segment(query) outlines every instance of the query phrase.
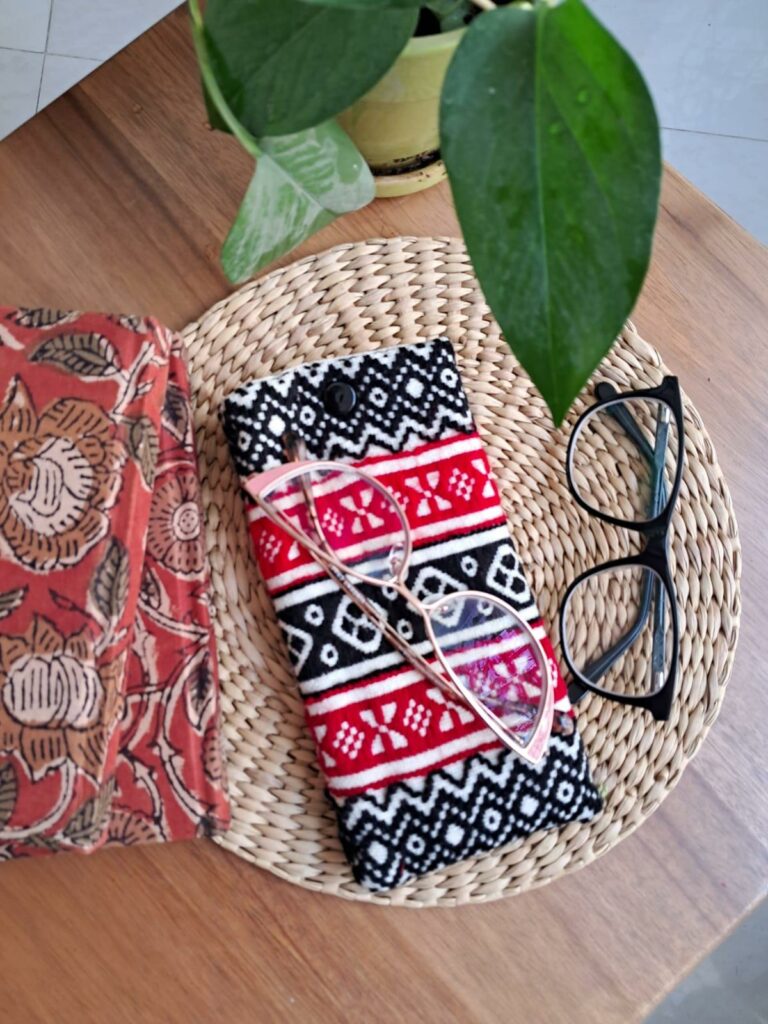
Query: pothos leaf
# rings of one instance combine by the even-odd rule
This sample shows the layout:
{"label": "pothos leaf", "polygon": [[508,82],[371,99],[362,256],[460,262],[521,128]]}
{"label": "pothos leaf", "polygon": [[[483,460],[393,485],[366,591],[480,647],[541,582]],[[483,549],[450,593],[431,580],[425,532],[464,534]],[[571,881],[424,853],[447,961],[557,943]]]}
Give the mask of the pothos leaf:
{"label": "pothos leaf", "polygon": [[464,26],[471,14],[479,12],[472,0],[429,0],[425,5],[439,20],[441,31],[447,32]]}
{"label": "pothos leaf", "polygon": [[204,81],[201,82],[205,106],[209,124],[211,128],[223,132],[230,133],[230,129],[227,123],[220,113],[216,104],[211,96],[207,87]]}
{"label": "pothos leaf", "polygon": [[197,0],[189,0],[194,40],[207,97],[216,107],[222,119],[244,148],[258,160],[257,167],[222,251],[222,266],[232,282],[241,281],[341,214],[357,209],[371,201],[375,191],[373,177],[362,156],[349,138],[335,122],[328,122],[288,135],[257,139],[237,119],[227,101],[211,64],[210,41],[204,27]]}
{"label": "pothos leaf", "polygon": [[362,207],[373,199],[375,187],[372,175],[361,155],[349,138],[334,121],[295,134],[261,140],[262,154],[235,221],[222,249],[222,265],[231,281],[240,282],[330,222],[339,214]]}
{"label": "pothos leaf", "polygon": [[324,6],[329,7],[366,9],[401,8],[417,7],[422,6],[422,0],[302,0],[302,2],[315,6]]}
{"label": "pothos leaf", "polygon": [[658,122],[648,90],[630,57],[579,0],[566,0],[557,6],[538,5],[533,9],[506,7],[482,14],[471,23],[450,65],[443,88],[441,106],[441,146],[461,227],[479,282],[509,344],[547,402],[558,424],[594,369],[612,345],[639,292],[648,265],[657,210],[661,170]]}
{"label": "pothos leaf", "polygon": [[308,4],[295,0],[208,0],[204,15],[209,57],[216,79],[234,116],[255,137],[289,134],[315,126],[340,113],[368,91],[391,66],[410,38],[417,21],[417,6],[409,5],[403,9],[374,8],[369,4],[365,10]]}

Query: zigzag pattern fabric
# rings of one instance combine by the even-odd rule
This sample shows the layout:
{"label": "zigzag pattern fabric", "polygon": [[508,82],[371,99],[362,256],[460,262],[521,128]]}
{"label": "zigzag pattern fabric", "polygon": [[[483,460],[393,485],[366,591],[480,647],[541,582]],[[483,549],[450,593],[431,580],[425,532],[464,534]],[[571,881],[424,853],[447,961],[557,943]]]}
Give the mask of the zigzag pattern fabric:
{"label": "zigzag pattern fabric", "polygon": [[573,821],[588,821],[600,810],[600,802],[592,786],[587,762],[577,731],[568,736],[552,735],[546,762],[536,768],[502,748],[454,762],[441,769],[339,802],[337,806],[341,836],[346,854],[366,886],[375,890],[387,890],[410,878],[443,868],[478,853],[486,852],[541,829],[551,828]]}
{"label": "zigzag pattern fabric", "polygon": [[[601,808],[577,731],[553,736],[547,757],[534,768],[507,750],[472,711],[423,679],[296,542],[250,505],[247,512],[258,561],[281,623],[330,797],[337,812],[342,843],[358,881],[372,889],[385,889],[541,829],[592,817]],[[282,439],[287,429],[303,438],[310,459],[342,461],[366,470],[396,495],[407,516],[413,539],[408,585],[425,602],[462,589],[481,590],[505,599],[526,620],[544,648],[556,686],[555,707],[569,723],[572,713],[549,639],[510,538],[498,491],[470,413],[449,341],[439,340],[306,365],[270,379],[251,381],[227,398],[223,412],[224,428],[242,478],[283,462]],[[369,600],[386,611],[388,621],[428,659],[433,655],[420,618],[394,591],[359,585]],[[343,413],[327,402],[328,389],[341,383],[354,388],[354,406]],[[371,509],[350,505],[344,513],[357,517],[351,529],[364,532]]]}

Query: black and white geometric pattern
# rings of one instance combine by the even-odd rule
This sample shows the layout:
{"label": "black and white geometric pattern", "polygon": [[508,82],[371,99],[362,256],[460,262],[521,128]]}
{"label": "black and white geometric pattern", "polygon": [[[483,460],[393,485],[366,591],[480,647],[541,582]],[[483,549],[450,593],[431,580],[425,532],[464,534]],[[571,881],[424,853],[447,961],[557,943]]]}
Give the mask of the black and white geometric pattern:
{"label": "black and white geometric pattern", "polygon": [[[272,378],[251,381],[228,396],[223,407],[223,424],[238,471],[242,477],[284,462],[282,438],[287,429],[299,434],[306,444],[309,458],[349,461],[376,454],[395,453],[406,449],[415,438],[418,445],[455,433],[472,431],[472,420],[449,340],[439,339],[333,360],[305,364]],[[350,413],[335,417],[324,405],[325,388],[336,381],[354,385],[358,403]]]}
{"label": "black and white geometric pattern", "polygon": [[[344,847],[357,881],[373,889],[389,889],[411,878],[495,848],[539,829],[591,818],[601,810],[601,800],[590,779],[586,756],[577,730],[570,736],[553,734],[547,756],[535,768],[505,749],[475,755],[415,778],[342,799],[332,798]],[[282,437],[287,430],[303,438],[310,458],[352,462],[375,455],[395,454],[475,430],[450,343],[440,339],[301,366],[273,378],[253,380],[228,397],[223,407],[223,425],[238,471],[243,477],[284,462]],[[380,632],[349,603],[331,580],[289,587],[274,600],[302,692],[309,698],[365,678],[377,657],[377,672],[402,665],[401,655],[384,642]],[[456,542],[454,551],[437,555],[427,544],[414,551],[408,583],[424,597],[443,588],[488,590],[509,600],[526,619],[538,614],[506,527],[490,526],[465,534],[471,544]],[[367,594],[374,603],[389,602],[388,618],[418,646],[424,626],[400,600],[371,589]],[[337,416],[327,410],[323,395],[331,382],[351,383],[358,400],[352,412]],[[350,727],[341,741],[352,751],[362,740]],[[408,728],[427,727],[415,717],[427,713],[414,704]],[[451,482],[457,489],[465,485],[459,477]]]}
{"label": "black and white geometric pattern", "polygon": [[[290,657],[302,692],[308,696],[328,692],[382,670],[381,656],[389,656],[387,667],[394,672],[404,664],[403,658],[389,643],[377,627],[343,594],[331,579],[322,580],[292,588],[274,600],[287,640]],[[538,618],[538,612],[505,526],[479,530],[464,537],[457,553],[435,554],[443,545],[423,547],[414,553],[407,582],[419,598],[427,602],[461,590],[485,590],[509,602],[524,619],[531,621]],[[386,611],[388,621],[394,623],[399,632],[423,654],[431,656],[431,645],[426,641],[422,617],[396,592],[357,583],[357,587],[372,604]]]}
{"label": "black and white geometric pattern", "polygon": [[341,841],[357,881],[372,890],[387,890],[423,874],[497,848],[543,828],[550,828],[573,821],[588,821],[600,811],[602,800],[590,781],[587,759],[577,731],[570,736],[552,734],[546,759],[534,767],[504,749],[474,756],[414,780],[408,780],[336,803]]}

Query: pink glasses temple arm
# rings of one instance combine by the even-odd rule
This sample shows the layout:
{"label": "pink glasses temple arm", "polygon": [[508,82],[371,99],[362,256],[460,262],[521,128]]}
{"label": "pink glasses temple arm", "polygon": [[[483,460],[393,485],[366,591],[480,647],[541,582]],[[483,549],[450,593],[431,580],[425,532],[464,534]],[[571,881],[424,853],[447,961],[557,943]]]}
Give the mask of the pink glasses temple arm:
{"label": "pink glasses temple arm", "polygon": [[311,466],[311,462],[292,461],[271,468],[261,472],[252,474],[244,480],[243,487],[254,499],[258,499],[269,489],[278,483],[284,478],[295,475],[297,468],[304,464]]}
{"label": "pink glasses temple arm", "polygon": [[[461,703],[472,706],[476,703],[472,695],[465,694],[448,675],[442,675],[406,641],[402,638],[386,619],[381,616],[345,576],[343,570],[319,529],[313,499],[306,502],[318,536],[317,540],[303,536],[281,515],[278,524],[298,541],[335,581],[342,591],[385,636],[389,642],[411,666],[415,668],[430,682],[437,685]],[[243,486],[263,512],[274,521],[278,520],[267,508],[263,500],[263,494],[284,479],[295,476],[298,467],[315,465],[311,460],[294,459],[289,462],[250,476],[244,482]],[[551,683],[545,689],[543,711],[551,716],[553,699]],[[535,757],[540,757],[542,752],[536,751]]]}
{"label": "pink glasses temple arm", "polygon": [[[312,542],[311,538],[302,537],[281,515],[279,525],[301,544],[334,580],[345,594],[387,638],[411,665],[419,671],[431,682],[450,692],[453,697],[463,702],[463,698],[450,679],[442,676],[423,658],[404,641],[389,623],[385,621],[346,578],[341,570],[334,564],[332,552]],[[262,495],[286,477],[292,476],[301,462],[293,461],[250,476],[243,482],[244,488],[255,501],[259,508],[271,519],[276,519],[263,504]]]}

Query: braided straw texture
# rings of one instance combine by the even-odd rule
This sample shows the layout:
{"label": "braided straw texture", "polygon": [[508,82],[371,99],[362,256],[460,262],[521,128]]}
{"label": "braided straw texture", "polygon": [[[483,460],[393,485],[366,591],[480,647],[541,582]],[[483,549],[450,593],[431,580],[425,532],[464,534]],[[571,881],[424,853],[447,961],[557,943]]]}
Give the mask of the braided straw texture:
{"label": "braided straw texture", "polygon": [[[637,828],[677,783],[719,712],[738,634],[740,550],[732,504],[714,450],[696,409],[685,399],[686,463],[670,546],[682,632],[678,694],[668,723],[654,723],[646,713],[591,696],[579,704],[578,721],[595,779],[605,795],[605,811],[593,821],[543,832],[386,893],[373,894],[356,885],[341,851],[333,813],[326,800],[298,694],[273,610],[251,553],[238,486],[218,417],[224,396],[247,379],[270,375],[302,363],[445,335],[452,339],[472,409],[499,483],[513,538],[552,636],[556,640],[558,606],[568,582],[585,569],[636,550],[636,539],[581,512],[566,487],[564,464],[570,425],[591,400],[588,387],[562,430],[554,430],[547,409],[501,337],[474,276],[463,241],[444,238],[397,238],[346,244],[287,266],[241,288],[183,331],[190,357],[223,703],[224,739],[233,814],[231,829],[217,841],[236,854],[305,888],[374,903],[418,907],[488,901],[537,887],[591,862]],[[598,372],[621,390],[658,385],[666,371],[658,354],[629,323]]]}

